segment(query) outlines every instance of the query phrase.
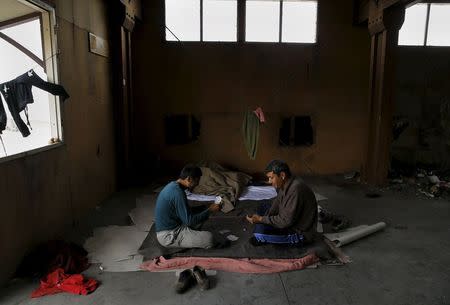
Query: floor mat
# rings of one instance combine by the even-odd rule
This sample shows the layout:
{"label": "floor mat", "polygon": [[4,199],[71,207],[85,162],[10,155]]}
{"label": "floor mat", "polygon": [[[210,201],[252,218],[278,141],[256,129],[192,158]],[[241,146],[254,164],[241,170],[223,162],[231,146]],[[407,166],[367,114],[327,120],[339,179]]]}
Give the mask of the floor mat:
{"label": "floor mat", "polygon": [[216,239],[223,241],[227,239],[230,240],[230,246],[219,249],[196,249],[164,248],[157,242],[155,230],[153,226],[140,248],[139,253],[144,256],[144,261],[162,256],[171,257],[212,257],[235,258],[270,258],[274,259],[281,258],[300,258],[306,256],[310,250],[319,246],[329,247],[321,240],[304,247],[298,247],[282,245],[276,245],[270,244],[258,246],[253,246],[248,242],[252,234],[253,226],[247,222],[244,216],[224,216],[222,217],[211,217],[204,225],[202,229],[210,231],[213,233]]}

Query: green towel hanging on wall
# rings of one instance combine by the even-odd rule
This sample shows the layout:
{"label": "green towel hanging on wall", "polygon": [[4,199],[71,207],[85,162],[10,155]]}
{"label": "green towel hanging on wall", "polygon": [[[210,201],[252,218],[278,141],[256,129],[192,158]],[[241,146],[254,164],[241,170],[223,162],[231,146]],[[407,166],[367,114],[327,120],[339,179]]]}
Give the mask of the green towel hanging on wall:
{"label": "green towel hanging on wall", "polygon": [[247,111],[244,117],[242,129],[244,139],[244,143],[250,159],[254,160],[256,157],[259,139],[259,135],[260,123],[259,119],[253,111]]}

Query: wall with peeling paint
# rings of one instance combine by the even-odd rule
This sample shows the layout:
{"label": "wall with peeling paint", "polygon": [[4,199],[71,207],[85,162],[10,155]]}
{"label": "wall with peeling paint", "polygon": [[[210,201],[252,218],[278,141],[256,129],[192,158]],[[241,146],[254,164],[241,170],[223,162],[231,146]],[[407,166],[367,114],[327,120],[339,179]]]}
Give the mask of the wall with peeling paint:
{"label": "wall with peeling paint", "polygon": [[[251,173],[260,172],[272,158],[282,158],[290,164],[296,174],[326,174],[360,169],[366,136],[370,42],[367,28],[352,26],[353,1],[320,1],[318,13],[318,43],[314,45],[257,43],[190,43],[164,42],[164,0],[143,2],[144,22],[137,27],[133,37],[134,50],[135,110],[136,120],[137,164],[150,167],[156,161],[177,167],[186,162],[207,159],[230,165]],[[202,125],[199,140],[193,144],[168,146],[164,140],[163,118],[166,114],[193,114],[199,118]],[[309,147],[280,147],[277,142],[282,116],[311,115],[315,144]],[[245,110],[262,107],[266,115],[267,123],[261,126],[259,149],[255,160],[250,160],[244,148],[241,128]]]}
{"label": "wall with peeling paint", "polygon": [[60,82],[71,96],[63,105],[63,122],[65,145],[40,153],[5,162],[0,163],[0,261],[0,283],[4,282],[12,274],[25,252],[33,247],[36,243],[61,236],[62,232],[79,220],[87,210],[93,207],[109,196],[115,189],[115,154],[113,126],[113,109],[111,91],[111,73],[110,60],[88,52],[88,31],[108,40],[108,23],[106,13],[106,1],[70,0],[55,1],[58,25],[58,42],[60,51],[59,62]]}
{"label": "wall with peeling paint", "polygon": [[420,163],[434,165],[442,169],[450,169],[450,47],[399,47],[398,56],[395,108],[394,115],[409,122],[409,126],[405,130],[393,144],[393,157],[408,164],[413,165]]}

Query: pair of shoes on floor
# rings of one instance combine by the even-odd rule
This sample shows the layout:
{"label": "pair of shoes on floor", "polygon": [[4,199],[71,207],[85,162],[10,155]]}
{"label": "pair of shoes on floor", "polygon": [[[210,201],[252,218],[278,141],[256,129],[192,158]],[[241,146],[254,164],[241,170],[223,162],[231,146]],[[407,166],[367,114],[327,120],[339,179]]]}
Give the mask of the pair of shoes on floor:
{"label": "pair of shoes on floor", "polygon": [[350,220],[349,220],[342,216],[337,217],[332,223],[332,229],[335,233],[336,232],[349,228],[351,224]]}
{"label": "pair of shoes on floor", "polygon": [[197,283],[202,291],[206,290],[210,288],[210,282],[208,277],[205,271],[202,267],[198,266],[194,266],[193,270],[187,269],[181,272],[178,279],[176,284],[175,289],[177,293],[183,293],[191,287]]}

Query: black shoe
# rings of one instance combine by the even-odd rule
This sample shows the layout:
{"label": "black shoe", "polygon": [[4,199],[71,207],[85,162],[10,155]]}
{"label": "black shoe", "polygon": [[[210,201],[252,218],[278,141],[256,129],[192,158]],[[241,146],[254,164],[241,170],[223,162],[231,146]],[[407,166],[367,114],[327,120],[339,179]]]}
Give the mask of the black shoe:
{"label": "black shoe", "polygon": [[183,293],[195,284],[195,278],[192,270],[188,269],[186,269],[180,273],[179,277],[175,286],[175,289],[177,293]]}
{"label": "black shoe", "polygon": [[336,232],[346,229],[349,227],[350,227],[351,223],[350,220],[346,219],[347,218],[340,216],[342,217],[340,217],[333,221],[332,226],[332,230]]}
{"label": "black shoe", "polygon": [[202,291],[206,290],[210,288],[210,281],[205,271],[202,267],[198,266],[194,266],[193,271],[193,272],[195,279],[199,285],[199,286]]}
{"label": "black shoe", "polygon": [[318,218],[318,219],[320,223],[325,224],[330,223],[336,217],[333,214],[323,209],[319,211]]}

